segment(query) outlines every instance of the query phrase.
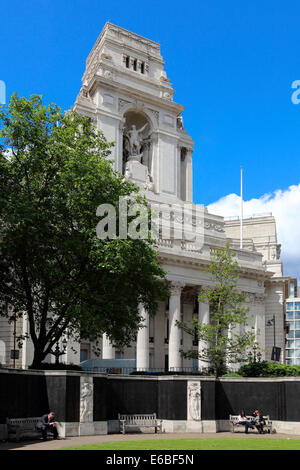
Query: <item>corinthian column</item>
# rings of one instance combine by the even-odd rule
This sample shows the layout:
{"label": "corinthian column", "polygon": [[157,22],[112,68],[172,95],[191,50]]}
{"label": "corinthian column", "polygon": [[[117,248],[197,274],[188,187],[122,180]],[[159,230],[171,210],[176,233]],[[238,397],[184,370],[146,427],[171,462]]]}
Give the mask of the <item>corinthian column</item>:
{"label": "corinthian column", "polygon": [[111,342],[110,341],[108,336],[104,333],[102,337],[102,359],[115,359],[115,350]]}
{"label": "corinthian column", "polygon": [[169,363],[169,371],[180,371],[182,368],[182,360],[180,352],[181,342],[181,330],[176,323],[181,320],[181,292],[184,286],[184,283],[175,281],[177,282],[172,282],[170,287],[171,293],[169,300]]}
{"label": "corinthian column", "polygon": [[142,322],[143,326],[138,330],[136,346],[136,366],[137,370],[149,370],[149,314],[145,310],[143,306],[140,306],[140,312],[143,319]]}
{"label": "corinthian column", "polygon": [[[209,304],[206,302],[199,302],[198,305],[198,322],[202,324],[208,324],[209,322]],[[200,372],[203,368],[207,368],[210,364],[206,361],[202,361],[204,360],[200,358],[198,360],[198,369]],[[198,343],[198,350],[199,354],[201,353],[202,349],[203,349],[207,348],[208,344],[206,341],[200,339]]]}

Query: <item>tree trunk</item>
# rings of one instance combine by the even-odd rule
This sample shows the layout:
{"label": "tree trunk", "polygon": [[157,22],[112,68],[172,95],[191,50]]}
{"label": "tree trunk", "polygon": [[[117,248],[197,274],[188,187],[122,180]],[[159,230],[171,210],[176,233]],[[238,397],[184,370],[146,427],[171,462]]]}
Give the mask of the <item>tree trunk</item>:
{"label": "tree trunk", "polygon": [[32,369],[37,369],[41,368],[42,361],[45,359],[46,355],[43,351],[45,349],[37,346],[34,350],[34,355],[32,363],[30,367]]}

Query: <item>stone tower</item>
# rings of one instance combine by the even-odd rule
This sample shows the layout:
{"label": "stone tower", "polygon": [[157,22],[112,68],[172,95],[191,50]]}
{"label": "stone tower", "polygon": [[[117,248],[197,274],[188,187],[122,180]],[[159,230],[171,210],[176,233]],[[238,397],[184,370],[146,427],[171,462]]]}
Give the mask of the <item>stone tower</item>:
{"label": "stone tower", "polygon": [[193,142],[184,129],[181,113],[185,108],[173,101],[174,91],[165,71],[159,44],[107,22],[86,61],[86,69],[82,78],[82,86],[73,108],[78,113],[87,116],[101,129],[108,140],[115,143],[112,153],[115,169],[122,173],[149,193],[149,199],[162,199],[166,202],[186,201],[192,203],[192,150]]}

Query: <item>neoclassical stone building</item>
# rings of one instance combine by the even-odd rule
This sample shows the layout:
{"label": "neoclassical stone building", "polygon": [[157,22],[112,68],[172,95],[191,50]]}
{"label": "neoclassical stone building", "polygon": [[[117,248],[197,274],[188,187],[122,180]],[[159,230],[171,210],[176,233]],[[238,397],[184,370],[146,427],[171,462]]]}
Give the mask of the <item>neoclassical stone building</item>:
{"label": "neoclassical stone building", "polygon": [[[171,208],[169,215],[175,221],[182,208],[188,205],[191,215],[197,208],[193,201],[192,161],[193,141],[184,128],[182,113],[185,107],[173,101],[174,90],[166,74],[159,44],[107,22],[86,61],[86,67],[82,80],[82,86],[72,109],[82,115],[88,116],[95,125],[104,132],[107,139],[116,142],[111,155],[114,168],[139,185],[150,204],[161,204]],[[116,351],[104,334],[102,341],[102,358],[136,358],[137,369],[180,370],[190,370],[200,368],[208,364],[181,358],[180,350],[200,347],[193,337],[182,332],[176,325],[176,320],[191,321],[196,314],[201,322],[209,322],[209,305],[197,302],[199,289],[212,283],[206,271],[212,252],[218,247],[224,247],[229,240],[232,249],[236,254],[239,266],[238,288],[246,294],[246,303],[249,308],[249,329],[254,326],[259,344],[268,350],[265,356],[269,360],[273,343],[273,329],[265,325],[268,320],[276,316],[276,346],[281,347],[281,361],[284,361],[285,340],[284,325],[284,287],[287,278],[283,277],[280,256],[280,246],[277,242],[275,220],[271,215],[244,220],[244,241],[242,250],[239,243],[239,220],[229,220],[210,213],[202,206],[201,243],[178,238],[171,231],[169,236],[157,240],[160,261],[166,272],[170,283],[171,295],[168,303],[160,302],[156,316],[149,319],[147,312],[143,311],[144,327],[139,330],[136,343],[122,351]],[[81,359],[93,358],[92,346],[88,343],[68,344],[65,361],[78,363],[81,349]],[[29,340],[22,349],[19,363],[25,367],[30,362],[32,353]],[[26,321],[20,327],[26,329]]]}

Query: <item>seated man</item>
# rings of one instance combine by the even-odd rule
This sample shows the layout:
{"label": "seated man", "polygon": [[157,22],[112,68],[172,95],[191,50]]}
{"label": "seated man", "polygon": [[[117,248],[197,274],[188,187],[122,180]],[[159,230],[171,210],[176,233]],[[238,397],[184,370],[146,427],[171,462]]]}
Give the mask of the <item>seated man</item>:
{"label": "seated man", "polygon": [[48,414],[46,414],[41,417],[41,424],[39,428],[42,432],[42,434],[43,440],[47,440],[47,430],[49,430],[53,434],[53,438],[55,439],[59,439],[58,433],[55,421],[55,415],[52,411]]}
{"label": "seated man", "polygon": [[255,426],[257,429],[259,433],[259,434],[263,434],[264,425],[266,424],[266,423],[263,417],[259,411],[260,410],[255,410],[253,413],[254,418],[255,416]]}

